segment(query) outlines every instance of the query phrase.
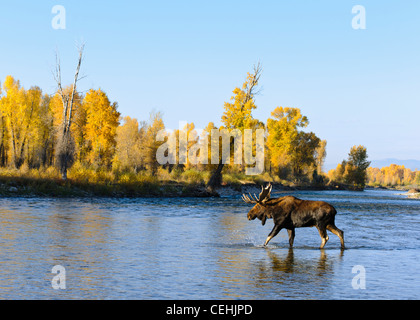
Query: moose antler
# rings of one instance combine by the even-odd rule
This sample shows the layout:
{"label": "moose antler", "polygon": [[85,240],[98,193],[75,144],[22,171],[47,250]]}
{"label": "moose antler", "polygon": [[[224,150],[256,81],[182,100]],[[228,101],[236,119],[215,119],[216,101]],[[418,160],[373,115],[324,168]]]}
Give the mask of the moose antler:
{"label": "moose antler", "polygon": [[259,196],[259,198],[255,195],[255,193],[253,197],[250,193],[249,196],[248,196],[244,194],[242,196],[243,201],[250,204],[263,204],[267,202],[270,199],[272,188],[271,182],[266,188],[262,187],[262,191]]}

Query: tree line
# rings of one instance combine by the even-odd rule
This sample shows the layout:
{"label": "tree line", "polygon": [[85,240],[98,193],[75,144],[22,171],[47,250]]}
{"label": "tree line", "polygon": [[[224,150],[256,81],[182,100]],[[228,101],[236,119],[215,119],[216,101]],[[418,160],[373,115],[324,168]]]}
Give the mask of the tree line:
{"label": "tree line", "polygon": [[353,146],[351,149],[347,160],[343,160],[342,163],[338,164],[337,168],[329,171],[327,175],[330,181],[337,183],[349,185],[355,189],[363,189],[365,186],[368,178],[367,174],[367,170],[370,166],[371,163],[367,160],[368,156],[366,147],[359,145],[361,146]]}
{"label": "tree line", "polygon": [[[160,166],[156,160],[156,153],[160,146],[167,141],[158,141],[157,136],[159,132],[166,129],[160,112],[152,112],[147,119],[140,121],[129,116],[121,117],[117,102],[111,102],[103,89],[91,89],[85,93],[77,92],[77,83],[82,55],[81,51],[73,85],[65,87],[61,86],[61,74],[58,60],[55,78],[57,82],[57,91],[51,95],[44,93],[37,85],[26,90],[13,76],[7,76],[0,88],[0,167],[13,167],[18,169],[24,165],[30,168],[45,168],[53,166],[60,168],[63,179],[67,178],[66,171],[75,163],[98,170],[128,171],[155,175]],[[366,164],[359,159],[367,156],[366,152],[355,156],[348,162],[341,164],[340,173],[344,167],[342,174],[331,176],[323,173],[323,165],[325,160],[327,143],[312,132],[305,131],[309,124],[309,119],[303,115],[299,108],[277,107],[272,111],[270,118],[263,122],[253,117],[252,112],[257,108],[256,99],[262,69],[259,63],[247,76],[242,86],[236,87],[230,100],[224,103],[221,118],[222,125],[218,128],[211,121],[199,135],[194,123],[187,123],[185,127],[174,131],[176,138],[181,134],[188,136],[188,149],[207,134],[207,141],[212,141],[211,132],[215,129],[236,129],[242,132],[246,129],[265,129],[265,172],[280,179],[300,183],[326,184],[328,177],[335,180],[351,182],[351,175],[360,181],[366,178]],[[246,165],[225,164],[221,161],[217,164],[193,164],[188,161],[183,164],[169,164],[162,167],[169,172],[174,170],[183,171],[192,169],[202,172],[208,172],[209,184],[216,186],[222,182],[222,172],[244,173]]]}
{"label": "tree line", "polygon": [[399,186],[405,186],[420,185],[420,171],[416,170],[414,171],[402,165],[391,164],[390,166],[381,168],[374,168],[370,167],[367,171],[367,180],[369,185],[374,186],[392,187]]}

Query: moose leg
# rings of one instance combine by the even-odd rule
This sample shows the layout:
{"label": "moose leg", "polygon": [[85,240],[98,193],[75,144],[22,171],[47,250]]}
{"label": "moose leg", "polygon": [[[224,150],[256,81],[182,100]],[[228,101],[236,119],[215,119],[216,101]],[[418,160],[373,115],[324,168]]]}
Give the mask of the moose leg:
{"label": "moose leg", "polygon": [[321,237],[322,241],[320,248],[321,249],[323,249],[324,248],[326,244],[329,239],[328,234],[327,236],[326,228],[323,226],[317,226],[317,228]]}
{"label": "moose leg", "polygon": [[277,225],[275,225],[272,231],[269,235],[264,245],[265,248],[271,240],[281,231],[282,227]]}
{"label": "moose leg", "polygon": [[344,232],[336,227],[334,224],[329,224],[328,226],[327,224],[327,229],[331,232],[339,237],[341,244],[341,248],[344,249],[345,249],[344,236]]}
{"label": "moose leg", "polygon": [[289,240],[290,247],[292,248],[294,243],[295,233],[295,229],[290,229],[292,230],[288,230]]}

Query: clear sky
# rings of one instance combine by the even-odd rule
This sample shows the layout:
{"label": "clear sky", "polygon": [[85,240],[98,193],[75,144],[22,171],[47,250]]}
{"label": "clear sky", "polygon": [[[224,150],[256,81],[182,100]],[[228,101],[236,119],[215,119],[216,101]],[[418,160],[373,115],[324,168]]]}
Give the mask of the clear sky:
{"label": "clear sky", "polygon": [[[420,0],[390,1],[357,0],[305,1],[225,1],[99,1],[93,0],[29,1],[0,1],[0,82],[9,74],[18,79],[25,88],[38,84],[46,93],[54,93],[55,85],[51,71],[54,66],[56,49],[60,52],[64,82],[71,83],[77,58],[76,44],[81,41],[86,43],[85,57],[81,73],[86,76],[80,83],[80,89],[102,88],[112,101],[118,101],[121,114],[147,120],[151,110],[162,111],[167,128],[177,129],[179,121],[195,122],[197,128],[204,128],[210,120],[219,125],[224,102],[229,100],[235,87],[240,86],[255,63],[261,61],[264,70],[260,83],[262,90],[256,101],[258,108],[253,115],[264,123],[276,106],[299,107],[310,120],[309,129],[328,142],[328,154],[326,162],[335,164],[346,158],[351,146],[361,144],[366,146],[371,159],[395,158],[420,160]],[[55,15],[50,12],[55,5],[63,5],[66,10],[66,30],[55,30],[50,23]],[[366,10],[366,30],[352,29],[353,5],[363,5]]]}

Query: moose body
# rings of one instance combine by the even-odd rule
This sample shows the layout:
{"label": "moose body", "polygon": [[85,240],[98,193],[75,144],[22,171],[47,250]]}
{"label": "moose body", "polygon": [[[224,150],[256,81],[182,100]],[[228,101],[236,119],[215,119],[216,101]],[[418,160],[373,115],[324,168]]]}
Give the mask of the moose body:
{"label": "moose body", "polygon": [[255,204],[254,208],[248,213],[248,220],[255,220],[257,217],[265,225],[267,219],[274,219],[274,226],[265,243],[265,247],[282,229],[287,229],[289,236],[289,243],[292,248],[293,246],[296,228],[313,227],[317,227],[322,240],[321,249],[324,248],[329,238],[327,234],[327,229],[339,237],[341,242],[341,246],[344,250],[344,234],[342,230],[338,229],[335,225],[335,217],[337,213],[336,209],[331,205],[322,201],[316,201],[302,200],[292,196],[287,196],[275,199],[270,199],[272,187],[270,184],[267,188],[264,188],[258,200],[256,198],[252,200],[244,194],[243,198],[245,202]]}

